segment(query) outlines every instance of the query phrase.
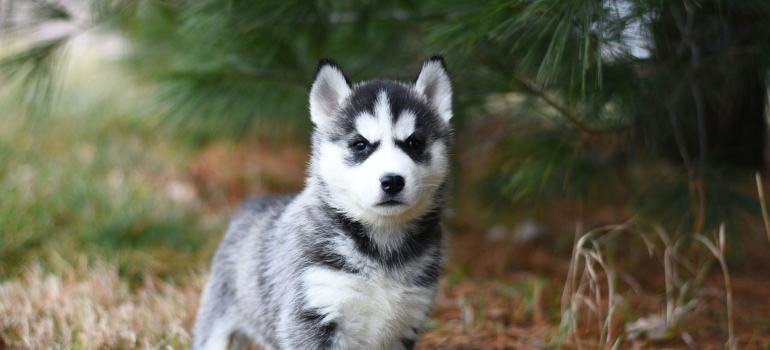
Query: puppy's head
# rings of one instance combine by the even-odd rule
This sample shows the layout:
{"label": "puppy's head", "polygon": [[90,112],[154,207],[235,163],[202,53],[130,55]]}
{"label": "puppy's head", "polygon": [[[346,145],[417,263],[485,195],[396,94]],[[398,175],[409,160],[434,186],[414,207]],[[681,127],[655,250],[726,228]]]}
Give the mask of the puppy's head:
{"label": "puppy's head", "polygon": [[451,129],[449,122],[452,116],[452,88],[442,57],[436,55],[425,61],[415,83],[407,84],[384,80],[375,80],[351,85],[338,65],[328,60],[321,60],[310,94],[310,114],[314,126],[311,177],[324,191],[328,204],[352,218],[371,224],[384,224],[405,222],[421,215],[430,209],[438,189],[444,184],[448,169],[448,151]]}

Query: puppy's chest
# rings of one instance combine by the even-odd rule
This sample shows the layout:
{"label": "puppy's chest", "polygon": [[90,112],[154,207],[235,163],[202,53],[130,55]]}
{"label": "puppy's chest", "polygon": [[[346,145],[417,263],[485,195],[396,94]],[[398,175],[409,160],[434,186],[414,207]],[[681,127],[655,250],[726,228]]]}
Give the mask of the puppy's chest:
{"label": "puppy's chest", "polygon": [[323,316],[325,321],[334,322],[338,325],[341,337],[346,338],[349,343],[371,348],[388,348],[393,340],[413,332],[421,327],[432,307],[434,291],[429,288],[407,285],[403,279],[388,274],[383,271],[371,271],[367,274],[354,274],[321,267],[310,267],[303,275],[306,307],[313,309]]}

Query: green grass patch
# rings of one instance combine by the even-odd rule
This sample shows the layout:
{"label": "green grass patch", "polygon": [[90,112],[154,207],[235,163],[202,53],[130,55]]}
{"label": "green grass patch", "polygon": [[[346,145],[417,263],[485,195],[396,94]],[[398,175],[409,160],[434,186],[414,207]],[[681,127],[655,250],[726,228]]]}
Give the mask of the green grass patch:
{"label": "green grass patch", "polygon": [[121,272],[133,277],[149,272],[160,276],[196,267],[209,256],[225,224],[225,213],[204,213],[196,200],[175,200],[168,190],[169,183],[185,183],[185,168],[195,150],[175,139],[170,131],[157,126],[147,94],[150,89],[130,80],[118,66],[92,51],[72,54],[66,66],[59,96],[50,109],[51,113],[43,116],[28,114],[18,101],[15,89],[7,86],[0,91],[0,280],[8,279],[36,260],[53,271],[62,261],[72,263],[73,258],[81,254],[104,257],[117,263]]}

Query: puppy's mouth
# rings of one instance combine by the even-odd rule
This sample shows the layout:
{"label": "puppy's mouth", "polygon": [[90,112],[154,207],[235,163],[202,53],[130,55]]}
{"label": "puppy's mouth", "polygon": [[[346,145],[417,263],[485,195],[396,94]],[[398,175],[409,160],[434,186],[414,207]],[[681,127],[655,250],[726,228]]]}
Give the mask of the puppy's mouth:
{"label": "puppy's mouth", "polygon": [[405,203],[400,201],[391,199],[392,200],[387,200],[376,204],[377,206],[386,207],[391,207],[404,205]]}

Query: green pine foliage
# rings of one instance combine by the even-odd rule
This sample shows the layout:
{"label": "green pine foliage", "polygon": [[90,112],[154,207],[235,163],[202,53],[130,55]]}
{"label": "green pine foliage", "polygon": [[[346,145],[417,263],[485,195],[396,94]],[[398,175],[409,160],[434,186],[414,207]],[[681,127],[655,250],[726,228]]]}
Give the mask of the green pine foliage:
{"label": "green pine foliage", "polygon": [[414,67],[414,58],[419,51],[417,18],[420,14],[417,1],[245,1],[206,0],[179,4],[149,1],[133,13],[126,32],[135,44],[129,62],[143,76],[158,83],[158,93],[168,120],[179,129],[212,131],[227,135],[238,135],[256,126],[274,128],[289,125],[307,125],[307,92],[319,58],[332,58],[342,65],[351,79],[358,80],[381,75],[402,77],[403,71],[395,69],[408,62]]}
{"label": "green pine foliage", "polygon": [[740,223],[743,213],[756,212],[757,206],[752,192],[744,191],[739,184],[749,181],[754,170],[764,167],[763,149],[766,142],[765,104],[767,97],[765,78],[770,60],[770,22],[763,20],[770,12],[770,2],[690,1],[530,1],[489,1],[457,4],[451,11],[454,20],[436,24],[432,33],[434,43],[445,44],[474,70],[465,70],[459,80],[474,86],[470,90],[487,98],[515,92],[533,100],[495,117],[509,120],[508,140],[499,144],[493,172],[485,181],[495,184],[489,194],[517,209],[567,200],[583,204],[611,203],[624,198],[631,203],[635,214],[664,223],[675,232],[685,233],[716,228],[720,222]]}
{"label": "green pine foliage", "polygon": [[[134,1],[94,1],[93,21],[122,34],[132,45],[126,62],[144,79],[156,85],[157,110],[167,124],[200,141],[218,137],[241,137],[284,129],[308,132],[306,94],[319,57],[335,58],[354,81],[380,76],[409,80],[423,58],[433,53],[444,53],[455,81],[458,134],[463,140],[488,136],[469,134],[463,126],[488,120],[500,121],[506,133],[496,145],[493,164],[483,185],[488,201],[520,209],[562,201],[586,204],[629,202],[636,214],[665,223],[679,233],[703,231],[757,209],[756,201],[737,184],[750,180],[755,170],[763,167],[767,125],[764,121],[770,51],[770,1],[687,0],[677,1],[643,0],[570,0],[400,1],[356,0],[344,1],[212,0],[190,1],[140,0]],[[3,72],[25,72],[7,67],[38,67],[56,51],[40,45],[3,61]],[[41,5],[37,19],[48,20],[70,18],[65,12]],[[520,102],[501,110],[488,109],[490,101],[516,96]],[[41,78],[29,69],[30,82]],[[12,10],[8,6],[3,10],[7,21]]]}

